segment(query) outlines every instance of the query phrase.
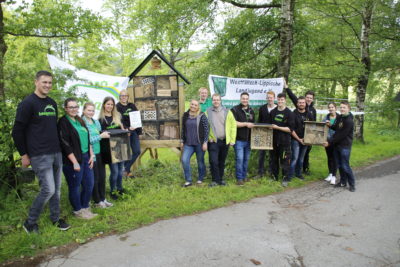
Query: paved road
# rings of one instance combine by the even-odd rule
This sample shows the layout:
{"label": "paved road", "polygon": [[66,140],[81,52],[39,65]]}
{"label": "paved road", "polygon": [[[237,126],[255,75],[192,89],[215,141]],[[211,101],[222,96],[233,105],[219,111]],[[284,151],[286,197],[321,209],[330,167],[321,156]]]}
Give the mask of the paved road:
{"label": "paved road", "polygon": [[44,266],[128,266],[254,266],[258,264],[264,266],[400,266],[400,156],[369,167],[357,173],[356,193],[352,193],[347,190],[333,188],[323,181],[314,183],[305,187],[266,197],[254,199],[250,201],[196,215],[163,221],[132,231],[120,236],[111,236],[91,242],[80,247],[67,256],[59,256],[41,265]]}

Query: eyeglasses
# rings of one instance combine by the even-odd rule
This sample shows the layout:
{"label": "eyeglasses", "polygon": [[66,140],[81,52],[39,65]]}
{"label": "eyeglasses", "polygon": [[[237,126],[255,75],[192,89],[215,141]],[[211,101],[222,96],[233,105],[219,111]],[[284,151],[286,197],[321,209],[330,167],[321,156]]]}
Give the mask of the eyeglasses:
{"label": "eyeglasses", "polygon": [[67,109],[77,109],[80,107],[78,106],[69,106],[71,107],[67,107]]}
{"label": "eyeglasses", "polygon": [[120,97],[128,97],[128,95],[120,95]]}

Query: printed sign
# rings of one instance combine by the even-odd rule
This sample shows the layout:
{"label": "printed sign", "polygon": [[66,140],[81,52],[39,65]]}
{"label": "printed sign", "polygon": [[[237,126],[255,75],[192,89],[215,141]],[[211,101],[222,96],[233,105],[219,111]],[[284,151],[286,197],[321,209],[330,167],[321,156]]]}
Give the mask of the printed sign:
{"label": "printed sign", "polygon": [[276,95],[283,91],[284,82],[283,78],[261,79],[256,79],[234,78],[213,75],[209,75],[209,84],[211,95],[217,93],[221,95],[222,100],[222,104],[226,107],[232,107],[240,103],[240,93],[246,92],[249,94],[250,106],[255,107],[261,106],[266,103],[266,93],[269,91],[274,91]]}

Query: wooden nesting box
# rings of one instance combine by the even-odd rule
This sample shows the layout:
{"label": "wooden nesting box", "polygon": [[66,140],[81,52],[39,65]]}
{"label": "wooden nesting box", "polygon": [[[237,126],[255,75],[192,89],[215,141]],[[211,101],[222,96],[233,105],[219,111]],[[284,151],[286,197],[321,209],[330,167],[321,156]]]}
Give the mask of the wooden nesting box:
{"label": "wooden nesting box", "polygon": [[327,140],[328,132],[328,128],[324,122],[305,121],[305,125],[304,142],[307,145],[323,145]]}
{"label": "wooden nesting box", "polygon": [[111,157],[112,163],[117,163],[125,161],[130,160],[132,156],[131,155],[130,142],[128,134],[128,131],[124,130],[116,129],[109,129],[111,130],[107,130],[110,134],[110,143],[109,141],[110,147]]}
{"label": "wooden nesting box", "polygon": [[[134,82],[131,91],[136,106],[141,112],[143,135],[140,141],[142,149],[148,148],[169,147],[180,147],[180,138],[181,122],[184,111],[184,88],[181,80],[190,85],[190,82],[177,70],[157,51],[154,49],[129,77]],[[170,69],[169,73],[174,74],[162,75],[137,75],[155,56],[164,62]]]}
{"label": "wooden nesting box", "polygon": [[251,149],[258,150],[272,150],[273,148],[273,131],[272,126],[273,125],[269,124],[256,123],[254,127],[254,128],[251,129]]}

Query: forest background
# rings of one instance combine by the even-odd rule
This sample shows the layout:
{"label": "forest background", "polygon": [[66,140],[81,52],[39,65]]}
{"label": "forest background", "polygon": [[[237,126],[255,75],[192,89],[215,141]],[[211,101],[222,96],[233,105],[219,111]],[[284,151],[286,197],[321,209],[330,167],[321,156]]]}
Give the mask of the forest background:
{"label": "forest background", "polygon": [[[0,195],[8,193],[15,180],[19,159],[11,138],[11,131],[18,103],[34,90],[33,78],[38,70],[49,69],[46,54],[52,54],[77,67],[104,74],[119,76],[128,76],[152,49],[157,49],[182,73],[192,82],[185,89],[186,99],[197,98],[197,89],[207,85],[208,74],[246,78],[262,78],[285,77],[293,90],[299,95],[309,90],[316,91],[316,104],[323,109],[329,100],[349,99],[355,111],[364,111],[366,116],[357,116],[357,127],[356,136],[362,146],[368,138],[366,127],[380,129],[380,133],[385,135],[381,142],[398,139],[400,96],[400,4],[398,0],[282,0],[278,1],[184,0],[111,0],[97,1],[92,5],[99,5],[95,10],[82,7],[82,3],[76,0],[46,0],[24,1],[0,0]],[[73,75],[72,73],[56,73],[51,96],[61,105],[66,96],[74,94],[73,90],[66,92],[62,89],[65,80]],[[155,74],[151,69],[145,69],[140,74]],[[156,74],[165,74],[169,69],[163,68]]]}

